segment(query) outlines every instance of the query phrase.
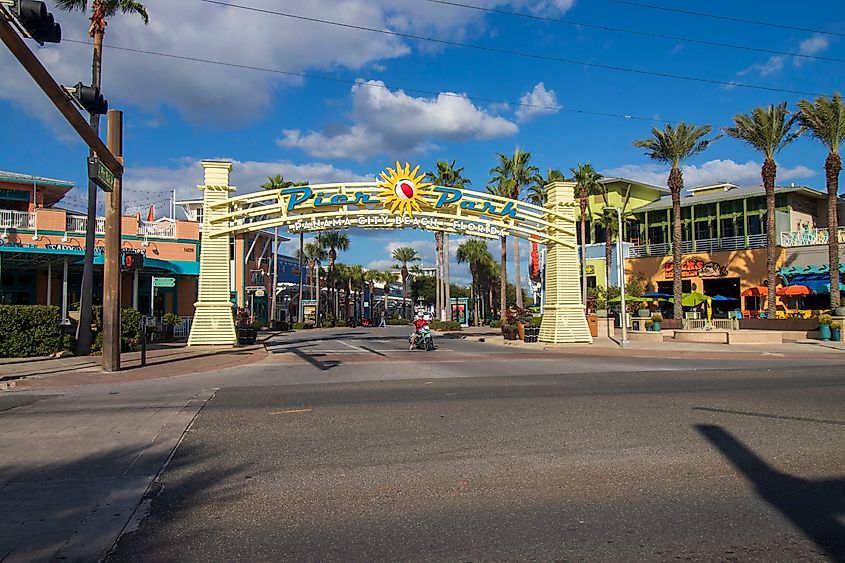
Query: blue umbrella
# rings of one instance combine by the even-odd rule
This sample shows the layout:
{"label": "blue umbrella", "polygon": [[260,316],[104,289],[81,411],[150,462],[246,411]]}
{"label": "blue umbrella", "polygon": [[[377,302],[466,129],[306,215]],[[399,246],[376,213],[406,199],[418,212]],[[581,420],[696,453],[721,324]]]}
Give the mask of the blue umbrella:
{"label": "blue umbrella", "polygon": [[674,295],[658,292],[650,292],[652,293],[647,293],[643,294],[643,297],[647,298],[658,299],[666,299],[674,297],[672,296]]}
{"label": "blue umbrella", "polygon": [[737,301],[740,299],[720,295],[716,295],[711,297],[712,301]]}

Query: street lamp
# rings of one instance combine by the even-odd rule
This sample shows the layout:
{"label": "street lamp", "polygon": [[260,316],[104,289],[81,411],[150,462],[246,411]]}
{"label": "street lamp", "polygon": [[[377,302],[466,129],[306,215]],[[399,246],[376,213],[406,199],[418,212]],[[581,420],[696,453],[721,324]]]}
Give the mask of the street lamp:
{"label": "street lamp", "polygon": [[620,294],[621,308],[620,321],[622,337],[620,343],[620,347],[625,347],[628,345],[627,330],[626,305],[625,282],[624,262],[622,240],[622,210],[617,207],[605,207],[604,211],[611,211],[616,213],[618,221],[617,240],[617,259],[618,277],[620,288]]}

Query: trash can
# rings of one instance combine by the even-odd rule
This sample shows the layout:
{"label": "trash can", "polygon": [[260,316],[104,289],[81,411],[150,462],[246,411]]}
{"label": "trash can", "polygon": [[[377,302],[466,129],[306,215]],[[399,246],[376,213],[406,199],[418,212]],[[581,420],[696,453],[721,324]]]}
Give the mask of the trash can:
{"label": "trash can", "polygon": [[595,338],[598,337],[598,331],[597,316],[593,314],[589,314],[591,315],[587,315],[587,320],[589,329],[591,336]]}

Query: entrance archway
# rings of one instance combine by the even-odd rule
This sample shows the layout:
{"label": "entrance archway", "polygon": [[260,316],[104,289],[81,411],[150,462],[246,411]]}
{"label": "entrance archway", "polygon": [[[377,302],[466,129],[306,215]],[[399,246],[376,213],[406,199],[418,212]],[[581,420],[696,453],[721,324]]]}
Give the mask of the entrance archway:
{"label": "entrance archway", "polygon": [[378,181],[321,184],[258,192],[236,197],[229,196],[236,189],[228,184],[232,163],[220,161],[202,161],[206,182],[197,188],[203,191],[203,224],[200,261],[199,296],[188,342],[189,346],[233,344],[237,342],[230,299],[229,239],[232,235],[282,226],[293,232],[351,228],[412,228],[489,238],[513,236],[545,244],[547,248],[545,291],[546,299],[539,340],[552,343],[592,342],[581,302],[578,258],[576,244],[574,182],[556,182],[547,186],[547,202],[544,207],[480,192],[427,184],[417,168],[398,163],[380,174]]}

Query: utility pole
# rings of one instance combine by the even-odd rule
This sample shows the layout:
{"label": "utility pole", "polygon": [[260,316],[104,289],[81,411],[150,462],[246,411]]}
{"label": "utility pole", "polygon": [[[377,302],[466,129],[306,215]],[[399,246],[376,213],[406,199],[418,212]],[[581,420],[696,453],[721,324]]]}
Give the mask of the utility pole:
{"label": "utility pole", "polygon": [[299,275],[297,321],[301,323],[304,322],[304,317],[302,308],[303,294],[303,279],[304,271],[303,273],[304,235],[304,230],[301,230],[300,232],[299,259],[298,257]]}
{"label": "utility pole", "polygon": [[[105,228],[104,282],[103,289],[103,344],[102,367],[106,372],[120,371],[121,361],[121,252],[122,210],[122,178],[116,177],[113,189],[107,196]],[[123,154],[123,112],[111,109],[108,113],[108,124],[107,137],[108,147],[113,154],[120,159]]]}

